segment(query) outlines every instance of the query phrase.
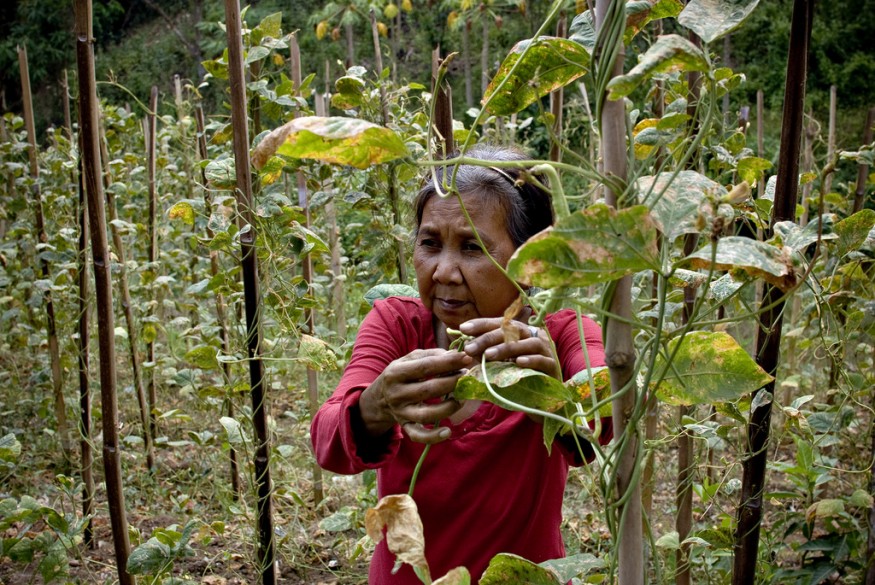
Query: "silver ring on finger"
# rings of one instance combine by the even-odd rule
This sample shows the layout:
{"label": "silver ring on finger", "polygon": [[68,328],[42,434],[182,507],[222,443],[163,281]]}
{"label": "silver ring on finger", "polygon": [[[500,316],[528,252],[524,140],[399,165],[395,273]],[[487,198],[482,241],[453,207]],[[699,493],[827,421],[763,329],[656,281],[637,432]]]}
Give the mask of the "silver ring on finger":
{"label": "silver ring on finger", "polygon": [[528,327],[530,335],[530,337],[535,338],[539,337],[540,329],[537,327],[530,325]]}

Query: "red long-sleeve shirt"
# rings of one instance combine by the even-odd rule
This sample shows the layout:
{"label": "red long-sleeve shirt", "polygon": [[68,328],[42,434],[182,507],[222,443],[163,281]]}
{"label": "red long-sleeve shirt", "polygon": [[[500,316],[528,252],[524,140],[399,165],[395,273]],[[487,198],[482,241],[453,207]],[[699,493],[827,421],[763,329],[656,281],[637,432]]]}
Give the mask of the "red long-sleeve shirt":
{"label": "red long-sleeve shirt", "polygon": [[[457,424],[441,422],[452,431],[449,439],[432,447],[419,474],[413,495],[423,522],[426,555],[433,579],[460,565],[466,566],[476,581],[494,555],[501,552],[514,553],[536,562],[565,556],[559,527],[568,466],[580,463],[580,458],[557,441],[550,455],[543,444],[542,426],[525,415],[484,402],[473,415]],[[410,441],[397,425],[381,439],[367,439],[356,429],[360,393],[378,377],[389,363],[417,349],[436,348],[431,314],[418,299],[393,297],[376,303],[359,330],[350,361],[336,390],[312,420],[311,437],[318,463],[327,470],[349,475],[371,468],[377,469],[379,496],[407,492],[413,470],[425,445]],[[586,368],[574,311],[564,310],[547,317],[545,323],[555,344],[565,379]],[[383,541],[378,544],[371,563],[369,583],[383,585],[417,585],[421,583],[407,564],[394,576],[390,574],[395,560]],[[584,331],[591,366],[605,365],[600,328],[584,317]],[[610,429],[600,437],[600,442],[610,440]]]}

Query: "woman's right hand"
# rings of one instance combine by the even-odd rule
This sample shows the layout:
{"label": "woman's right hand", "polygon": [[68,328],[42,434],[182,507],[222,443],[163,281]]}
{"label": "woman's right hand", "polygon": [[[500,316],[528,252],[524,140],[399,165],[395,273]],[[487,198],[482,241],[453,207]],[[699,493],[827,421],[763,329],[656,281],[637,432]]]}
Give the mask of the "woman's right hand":
{"label": "woman's right hand", "polygon": [[463,369],[471,366],[474,360],[465,353],[440,349],[415,350],[390,363],[376,380],[361,395],[359,405],[362,421],[370,436],[380,436],[398,423],[412,441],[431,444],[443,441],[451,436],[448,428],[428,428],[423,425],[432,425],[450,416],[460,408],[460,403],[452,397],[456,382],[463,373]]}

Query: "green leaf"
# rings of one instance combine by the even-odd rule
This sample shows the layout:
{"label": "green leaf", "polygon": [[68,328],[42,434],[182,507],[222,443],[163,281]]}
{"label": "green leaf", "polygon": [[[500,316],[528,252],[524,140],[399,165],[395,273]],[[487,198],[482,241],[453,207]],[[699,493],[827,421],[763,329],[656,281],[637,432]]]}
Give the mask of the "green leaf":
{"label": "green leaf", "polygon": [[719,303],[723,302],[737,292],[744,284],[744,282],[740,282],[734,279],[728,272],[716,280],[712,281],[709,286],[709,295]]}
{"label": "green leaf", "polygon": [[322,117],[310,116],[298,118],[271,132],[255,148],[252,156],[254,167],[261,168],[274,153],[296,159],[314,159],[322,162],[347,165],[362,169],[375,164],[388,162],[410,155],[402,139],[392,130],[360,119],[340,117]]}
{"label": "green leaf", "polygon": [[823,227],[820,228],[820,218],[815,218],[803,227],[791,221],[777,222],[774,227],[775,234],[779,236],[782,244],[801,256],[809,245],[815,243],[818,239],[818,232],[821,231],[820,238],[824,240],[838,239],[838,235],[832,233],[833,227],[834,215],[826,213],[823,217]]}
{"label": "green leaf", "polygon": [[527,407],[553,413],[572,400],[572,394],[562,382],[542,372],[520,367],[510,362],[487,362],[485,372],[478,363],[457,381],[454,394],[457,399],[472,399],[489,401],[514,411],[514,409],[499,401],[491,394],[483,380],[485,375],[496,393],[511,402]]}
{"label": "green leaf", "polygon": [[366,292],[363,299],[372,307],[376,300],[382,300],[391,297],[410,297],[419,298],[419,291],[405,284],[381,284],[373,287]]}
{"label": "green leaf", "polygon": [[9,433],[0,438],[0,460],[9,463],[15,463],[21,455],[22,446],[13,433]]}
{"label": "green leaf", "polygon": [[673,34],[659,37],[655,42],[640,59],[637,65],[624,75],[613,78],[608,85],[609,99],[616,100],[627,96],[655,73],[679,71],[707,71],[709,67],[703,52],[690,41],[678,35]]}
{"label": "green leaf", "polygon": [[873,506],[873,496],[864,490],[860,489],[856,489],[847,501],[851,506],[859,508],[868,509]]}
{"label": "green leaf", "polygon": [[190,226],[194,225],[195,219],[195,212],[193,207],[189,202],[181,201],[173,205],[167,212],[168,218],[172,220],[179,219],[185,224]]}
{"label": "green leaf", "polygon": [[[675,339],[669,342],[666,352],[658,356],[654,370],[658,374],[665,370],[665,376],[657,389],[658,396],[667,403],[681,405],[704,404],[732,401],[741,396],[753,392],[773,380],[727,332],[692,331],[680,339]],[[673,354],[674,358],[667,370],[666,357]]]}
{"label": "green leaf", "polygon": [[135,575],[142,574],[158,574],[167,565],[172,561],[171,549],[168,545],[161,543],[157,538],[153,537],[146,542],[138,546],[131,551],[127,564],[127,571],[131,574]]}
{"label": "green leaf", "polygon": [[277,12],[268,15],[251,31],[251,43],[254,45],[260,44],[265,37],[271,37],[278,40],[282,35],[282,12]]}
{"label": "green leaf", "polygon": [[210,161],[205,168],[205,177],[212,187],[219,189],[234,189],[236,186],[236,175],[234,159],[230,157]]}
{"label": "green leaf", "polygon": [[327,343],[315,337],[306,334],[302,334],[298,350],[297,359],[302,362],[309,368],[318,371],[332,370],[337,369],[338,365],[336,356]]}
{"label": "green leaf", "polygon": [[[626,28],[624,32],[624,44],[629,44],[634,36],[639,32],[650,22],[664,18],[675,18],[681,11],[684,5],[678,0],[628,0],[625,5],[626,23]],[[596,31],[591,11],[587,10],[575,16],[569,29],[569,38],[583,45],[590,54],[594,51],[596,40]]]}
{"label": "green leaf", "polygon": [[[792,289],[796,284],[798,276],[794,268],[789,254],[774,246],[744,237],[736,236],[728,236],[718,240],[713,270],[741,270],[755,278],[761,278],[784,291]],[[712,247],[710,243],[685,259],[695,267],[707,269],[711,266]]]}
{"label": "green leaf", "polygon": [[672,241],[677,237],[684,234],[710,231],[714,213],[714,202],[727,192],[722,185],[695,171],[683,170],[676,174],[668,172],[650,176],[643,176],[636,183],[639,193],[646,193],[642,203],[651,206],[651,214],[667,240]]}
{"label": "green leaf", "polygon": [[736,169],[740,180],[746,181],[751,185],[755,185],[758,180],[762,178],[763,172],[772,168],[772,162],[758,157],[751,156],[742,158],[738,160]]}
{"label": "green leaf", "polygon": [[240,445],[244,443],[245,439],[241,424],[236,419],[229,417],[220,417],[220,423],[224,429],[227,437],[228,443],[232,445]]}
{"label": "green leaf", "polygon": [[834,231],[838,236],[837,246],[838,246],[839,255],[842,256],[861,247],[866,240],[875,223],[875,212],[871,209],[864,209],[844,219],[835,224]]}
{"label": "green leaf", "polygon": [[678,16],[678,22],[693,31],[706,43],[710,43],[739,27],[756,7],[760,0],[690,0]]}
{"label": "green leaf", "polygon": [[646,206],[639,205],[618,211],[603,204],[596,204],[588,208],[574,213],[551,227],[532,237],[517,250],[508,263],[507,271],[514,280],[543,288],[553,288],[561,286],[584,286],[612,280],[646,269],[658,269],[657,227]]}
{"label": "green leaf", "polygon": [[337,511],[321,520],[318,525],[320,529],[330,532],[342,532],[354,528],[353,518],[355,514],[355,509],[349,506],[345,506]]}
{"label": "green leaf", "polygon": [[568,557],[550,560],[540,563],[540,566],[554,571],[559,574],[561,583],[566,583],[575,578],[579,578],[595,570],[603,568],[605,564],[603,560],[598,558],[591,554],[585,553],[579,553]]}
{"label": "green leaf", "polygon": [[482,101],[490,112],[497,115],[508,115],[518,112],[537,100],[553,91],[570,83],[585,74],[590,63],[590,53],[580,44],[572,40],[550,37],[540,37],[535,40],[530,39],[519,42],[510,51],[487,88]]}
{"label": "green leaf", "polygon": [[655,543],[655,547],[671,550],[676,550],[680,549],[679,534],[675,531],[671,531],[659,537]]}
{"label": "green leaf", "polygon": [[262,46],[254,46],[246,53],[245,62],[248,65],[256,61],[263,59],[269,55],[271,51],[267,48]]}
{"label": "green leaf", "polygon": [[558,585],[562,583],[559,574],[551,568],[540,566],[522,557],[507,553],[500,553],[491,559],[489,565],[479,581],[479,585],[506,585],[510,584],[531,585]]}
{"label": "green leaf", "polygon": [[217,349],[210,345],[201,345],[190,350],[186,353],[184,359],[188,362],[197,367],[203,369],[217,369],[219,365],[216,357]]}

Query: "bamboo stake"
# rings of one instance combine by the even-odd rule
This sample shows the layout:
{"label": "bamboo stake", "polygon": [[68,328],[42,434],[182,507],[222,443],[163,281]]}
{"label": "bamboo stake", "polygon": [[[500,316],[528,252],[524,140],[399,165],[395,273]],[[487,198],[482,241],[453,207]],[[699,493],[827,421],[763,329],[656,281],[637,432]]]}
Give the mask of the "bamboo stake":
{"label": "bamboo stake", "polygon": [[112,180],[104,128],[100,125],[100,149],[103,166],[103,180],[106,208],[112,241],[112,246],[118,261],[118,283],[124,319],[128,334],[134,389],[137,397],[143,434],[147,468],[151,473],[155,468],[153,441],[150,425],[149,407],[144,389],[141,362],[138,350],[138,328],[133,312],[133,306],[129,288],[126,261],[126,252],[120,231],[116,225],[117,211],[114,194],[110,188]]}
{"label": "bamboo stake", "polygon": [[[45,227],[39,173],[38,148],[36,142],[34,116],[26,47],[18,46],[18,54],[25,122],[29,145],[30,176],[33,182],[31,189],[38,242],[37,251],[41,246],[49,244]],[[43,294],[46,313],[46,330],[49,353],[57,431],[61,445],[65,467],[71,464],[73,458],[67,421],[66,406],[63,390],[63,383],[54,307],[51,290],[48,286]],[[40,279],[52,282],[50,266],[46,257],[40,258]]]}
{"label": "bamboo stake", "polygon": [[480,7],[481,11],[480,15],[482,36],[481,57],[481,97],[485,95],[490,80],[489,73],[489,32],[488,19],[485,13],[486,7],[484,2]]}
{"label": "bamboo stake", "polygon": [[449,85],[445,83],[438,85],[441,65],[440,48],[436,47],[432,52],[432,95],[435,102],[433,126],[435,131],[435,144],[430,145],[433,149],[436,157],[445,157],[454,151],[453,124],[451,89]]}
{"label": "bamboo stake", "polygon": [[89,329],[90,312],[88,300],[89,294],[87,252],[87,242],[90,237],[88,224],[86,196],[83,171],[81,131],[79,135],[79,147],[77,180],[78,188],[78,221],[79,227],[77,265],[78,305],[79,310],[77,347],[78,351],[80,448],[81,475],[83,484],[82,503],[83,518],[87,518],[83,533],[84,544],[90,549],[96,549],[96,542],[93,538],[92,517],[94,510],[94,499],[95,488],[93,476],[93,457],[91,439],[92,418],[91,413]]}
{"label": "bamboo stake", "polygon": [[[617,395],[613,403],[613,427],[618,444],[616,464],[617,490],[615,503],[618,509],[620,519],[617,537],[618,585],[644,585],[644,553],[640,482],[635,479],[640,439],[635,416],[637,397],[634,377],[635,352],[632,335],[631,277],[626,276],[616,281],[608,312],[619,317],[615,319],[606,319],[605,328],[606,348],[605,355],[610,374],[612,393]],[[601,147],[605,175],[625,182],[627,178],[626,123],[623,101],[608,101],[605,96],[597,96],[603,103],[600,113]],[[624,47],[620,36],[615,47],[601,45],[596,66],[610,78],[623,74]],[[617,5],[611,0],[596,0],[596,28],[599,32],[608,24],[611,17],[617,18]],[[619,207],[618,194],[606,184],[605,199],[608,206]],[[613,62],[605,61],[604,54],[611,55],[616,48],[617,53]],[[619,17],[626,18],[622,15],[624,2],[619,4]]]}
{"label": "bamboo stake", "polygon": [[[314,417],[319,408],[318,375],[314,368],[307,366],[308,402],[310,417]],[[296,35],[292,35],[290,42],[291,55],[290,62],[292,77],[296,93],[299,92],[302,82],[302,76],[300,54]],[[310,212],[306,179],[303,172],[299,170],[296,175],[297,187],[299,204],[304,211],[306,229],[310,229]],[[312,464],[314,505],[318,506],[324,498],[322,470],[314,460]],[[303,277],[309,291],[311,286],[313,269],[311,256],[309,253],[302,259]],[[304,320],[310,335],[315,335],[315,311],[309,307],[304,310]],[[296,111],[295,117],[300,117],[300,111]]]}
{"label": "bamboo stake", "polygon": [[[830,91],[830,100],[828,129],[827,152],[827,161],[832,161],[835,155],[836,143],[836,122],[837,100],[837,87],[831,84]],[[833,178],[833,173],[827,173],[824,179],[826,184],[824,191],[827,194],[831,192],[831,186]]]}
{"label": "bamboo stake", "polygon": [[[225,355],[231,355],[230,339],[227,326],[225,300],[222,294],[217,289],[215,293],[216,319],[222,345],[222,350]],[[200,160],[205,162],[208,158],[204,114],[202,109],[199,105],[195,111],[197,130],[197,143]],[[241,492],[239,477],[237,453],[233,445],[229,446],[230,474],[233,498],[235,501],[239,499]],[[226,414],[230,418],[234,418],[235,412],[231,379],[230,362],[222,361],[222,368],[224,381],[229,390],[226,400],[227,404]],[[207,186],[206,171],[202,167],[201,172],[201,179],[204,186],[203,195],[206,209],[208,216],[212,207],[212,199],[210,191]],[[216,277],[220,271],[218,251],[210,248],[209,253],[211,277]],[[214,234],[208,223],[206,229],[207,238],[213,240]]]}
{"label": "bamboo stake", "polygon": [[[146,148],[148,183],[148,222],[147,229],[149,238],[147,260],[151,268],[157,275],[158,269],[158,249],[156,219],[157,210],[156,173],[156,135],[157,131],[156,122],[158,102],[158,87],[153,85],[151,89],[149,111],[146,121]],[[158,436],[158,421],[156,413],[157,403],[157,395],[155,379],[155,343],[153,338],[147,343],[146,352],[146,360],[150,366],[147,381],[147,393],[149,417],[149,433],[152,438]],[[154,314],[151,303],[147,317],[150,321]],[[161,295],[157,294],[155,300],[158,305],[160,314]]]}
{"label": "bamboo stake", "polygon": [[[383,126],[389,127],[389,114],[387,94],[385,84],[382,78],[383,63],[380,49],[379,34],[377,29],[375,11],[371,9],[370,14],[372,35],[375,52],[375,60],[380,87],[381,105],[381,114]],[[393,225],[401,224],[401,217],[397,191],[395,167],[394,163],[389,163],[387,169],[388,197],[392,213]],[[399,282],[403,284],[407,282],[407,270],[404,245],[401,241],[396,240],[396,260]]]}
{"label": "bamboo stake", "polygon": [[[869,169],[869,164],[859,164],[858,171],[853,208],[852,212],[855,213],[863,209],[866,197],[866,187]],[[873,125],[875,125],[875,108],[870,108],[867,115],[866,125],[864,131],[863,144],[869,145],[873,140]]]}
{"label": "bamboo stake", "polygon": [[246,93],[239,0],[224,0],[228,44],[234,155],[235,161],[241,249],[241,262],[243,277],[247,338],[247,354],[250,370],[250,383],[256,443],[255,447],[254,470],[257,489],[258,557],[263,585],[276,584],[269,458],[270,444],[263,365],[261,357],[261,313],[255,228],[253,210],[252,181],[250,170],[248,125],[246,111]]}
{"label": "bamboo stake", "polygon": [[471,61],[470,44],[469,40],[471,27],[471,19],[466,16],[462,29],[462,39],[463,61],[465,85],[465,93],[466,107],[470,109],[474,105],[472,84]]}
{"label": "bamboo stake", "polygon": [[[552,142],[550,152],[550,160],[556,162],[561,162],[561,142],[563,119],[564,85],[558,89],[550,93],[550,106],[552,115],[554,120],[553,125],[553,131],[551,136]],[[566,16],[564,10],[560,15],[557,25],[556,37],[563,38],[566,36]]]}
{"label": "bamboo stake", "polygon": [[[798,181],[799,159],[808,53],[813,18],[814,0],[795,0],[791,25],[779,161],[771,225],[781,221],[794,221]],[[732,585],[744,585],[755,582],[760,526],[763,514],[763,497],[770,427],[772,399],[761,400],[761,393],[774,394],[774,381],[753,393],[751,400],[752,407],[748,427],[748,455],[743,462],[742,490],[738,509]],[[769,374],[776,375],[780,356],[781,329],[784,303],[783,294],[777,287],[766,285],[762,305],[761,327],[757,330],[756,361]]]}
{"label": "bamboo stake", "polygon": [[80,89],[79,94],[80,128],[88,213],[94,270],[98,317],[104,473],[118,575],[120,585],[134,585],[136,581],[126,570],[130,550],[122,478],[118,434],[119,424],[116,385],[116,361],[114,341],[114,320],[112,304],[112,283],[110,271],[111,264],[106,233],[106,223],[100,174],[100,161],[98,135],[98,104],[96,90],[90,0],[75,0],[75,27],[77,66]]}
{"label": "bamboo stake", "polygon": [[73,141],[71,114],[69,95],[69,82],[66,67],[63,71],[62,82],[62,87],[63,95],[62,99],[64,116],[65,129],[69,140]]}

